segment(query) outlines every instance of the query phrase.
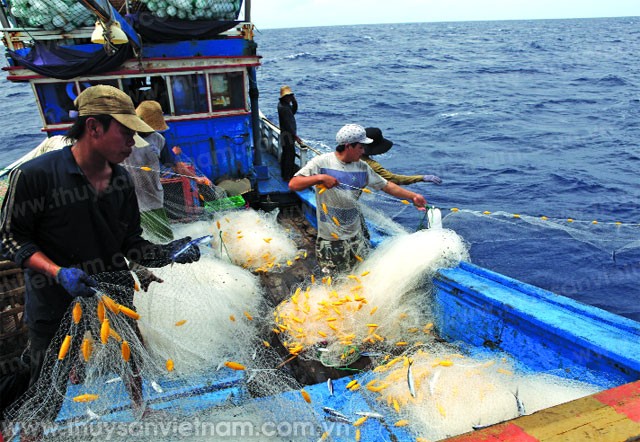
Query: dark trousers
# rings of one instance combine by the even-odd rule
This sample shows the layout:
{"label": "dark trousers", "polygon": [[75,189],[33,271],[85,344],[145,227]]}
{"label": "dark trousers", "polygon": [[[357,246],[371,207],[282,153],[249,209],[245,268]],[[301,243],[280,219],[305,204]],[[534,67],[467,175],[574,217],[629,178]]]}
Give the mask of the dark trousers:
{"label": "dark trousers", "polygon": [[280,135],[281,158],[280,162],[281,168],[281,175],[284,181],[288,181],[292,178],[299,168],[295,163],[295,141],[291,133],[283,132]]}

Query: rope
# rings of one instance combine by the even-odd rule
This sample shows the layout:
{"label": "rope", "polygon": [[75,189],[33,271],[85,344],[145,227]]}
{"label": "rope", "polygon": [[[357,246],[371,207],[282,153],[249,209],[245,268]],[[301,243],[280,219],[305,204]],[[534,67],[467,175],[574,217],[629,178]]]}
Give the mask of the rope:
{"label": "rope", "polygon": [[134,169],[138,169],[147,172],[155,172],[169,175],[173,176],[182,177],[193,180],[200,178],[199,176],[194,176],[181,174],[176,172],[169,171],[165,171],[154,169],[148,166],[135,166],[121,163],[121,165],[127,168]]}
{"label": "rope", "polygon": [[[338,188],[342,186],[346,187],[363,192],[369,194],[373,195],[375,197],[384,198],[395,202],[399,202],[405,205],[410,205],[411,203],[407,200],[401,200],[395,197],[390,196],[383,193],[378,192],[374,193],[370,190],[366,188],[361,188],[349,185],[344,183],[340,183],[339,185],[333,188],[334,189]],[[318,195],[329,189],[322,185],[318,185]]]}
{"label": "rope", "polygon": [[618,221],[602,221],[594,220],[590,221],[586,220],[580,220],[572,218],[554,218],[543,215],[537,216],[499,211],[492,212],[490,211],[482,211],[466,209],[460,209],[456,207],[449,208],[440,208],[444,210],[448,210],[452,213],[468,213],[476,215],[480,215],[494,217],[507,217],[517,219],[528,218],[551,222],[560,223],[575,224],[596,225],[615,226],[619,227],[623,226],[634,227],[640,227],[640,223],[629,223]]}

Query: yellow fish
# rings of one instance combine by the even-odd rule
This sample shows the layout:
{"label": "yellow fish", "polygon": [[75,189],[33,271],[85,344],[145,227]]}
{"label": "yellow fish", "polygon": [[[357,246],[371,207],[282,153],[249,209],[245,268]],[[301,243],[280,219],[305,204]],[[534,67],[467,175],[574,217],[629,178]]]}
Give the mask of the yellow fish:
{"label": "yellow fish", "polygon": [[67,334],[63,341],[60,348],[58,358],[59,360],[63,360],[66,356],[68,352],[71,342],[71,336]]}
{"label": "yellow fish", "polygon": [[130,358],[130,348],[128,343],[126,342],[128,341],[123,341],[121,347],[121,351],[122,357],[125,362],[128,362]]}
{"label": "yellow fish", "polygon": [[234,370],[245,370],[246,368],[245,366],[239,363],[230,361],[227,361],[223,364],[227,367]]}
{"label": "yellow fish", "polygon": [[72,315],[74,323],[78,324],[80,322],[82,314],[82,308],[80,304],[81,303],[77,301],[74,306],[72,311]]}
{"label": "yellow fish", "polygon": [[73,400],[75,402],[88,402],[93,401],[99,398],[99,395],[93,394],[85,394],[74,397]]}

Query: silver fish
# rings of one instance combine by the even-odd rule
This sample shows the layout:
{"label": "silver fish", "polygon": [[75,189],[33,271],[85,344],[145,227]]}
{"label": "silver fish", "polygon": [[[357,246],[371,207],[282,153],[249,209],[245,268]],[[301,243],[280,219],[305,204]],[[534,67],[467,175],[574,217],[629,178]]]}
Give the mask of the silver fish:
{"label": "silver fish", "polygon": [[376,352],[362,352],[360,355],[364,357],[379,357],[384,356],[384,353]]}
{"label": "silver fish", "polygon": [[518,415],[518,417],[522,416],[527,413],[526,412],[523,402],[520,399],[518,395],[518,389],[516,389],[514,396],[516,400]]}
{"label": "silver fish", "polygon": [[100,416],[89,408],[88,406],[87,409],[87,415],[89,416],[90,420],[96,419],[100,419]]}
{"label": "silver fish", "polygon": [[171,259],[172,263],[182,254],[188,250],[191,246],[195,245],[199,245],[207,242],[213,239],[213,235],[207,235],[194,239],[185,244],[183,247],[176,251],[171,255]]}
{"label": "silver fish", "polygon": [[332,396],[334,395],[334,391],[333,382],[331,378],[328,378],[327,383],[328,390],[330,394],[330,396]]}
{"label": "silver fish", "polygon": [[328,416],[324,418],[329,421],[338,423],[342,424],[346,424],[351,425],[353,422],[347,418],[343,418],[334,416]]}
{"label": "silver fish", "polygon": [[329,407],[322,407],[323,411],[331,416],[348,421],[349,420],[347,416],[343,414],[336,410]]}
{"label": "silver fish", "polygon": [[110,379],[106,381],[105,380],[105,384],[109,384],[117,382],[122,380],[121,377],[116,377],[111,379]]}
{"label": "silver fish", "polygon": [[435,387],[438,379],[440,375],[440,370],[439,370],[435,372],[429,383],[429,388],[431,396],[433,396],[435,393]]}
{"label": "silver fish", "polygon": [[384,416],[381,414],[374,412],[355,412],[356,415],[379,419],[384,419]]}
{"label": "silver fish", "polygon": [[413,361],[410,361],[408,367],[407,376],[407,380],[409,391],[412,397],[415,398],[416,396],[414,379],[412,373],[412,365]]}
{"label": "silver fish", "polygon": [[156,392],[161,393],[163,392],[163,390],[160,386],[156,381],[152,381],[151,384],[152,387]]}

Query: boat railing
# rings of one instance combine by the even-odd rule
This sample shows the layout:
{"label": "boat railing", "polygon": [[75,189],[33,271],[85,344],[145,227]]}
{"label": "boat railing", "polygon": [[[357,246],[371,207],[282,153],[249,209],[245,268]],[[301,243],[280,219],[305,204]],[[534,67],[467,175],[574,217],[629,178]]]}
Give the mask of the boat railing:
{"label": "boat railing", "polygon": [[[261,127],[261,138],[262,148],[268,153],[279,159],[281,156],[281,149],[279,140],[280,130],[278,126],[261,113],[260,115]],[[321,154],[321,152],[305,143],[296,143],[296,157],[299,163],[298,165],[302,167],[313,157]]]}

